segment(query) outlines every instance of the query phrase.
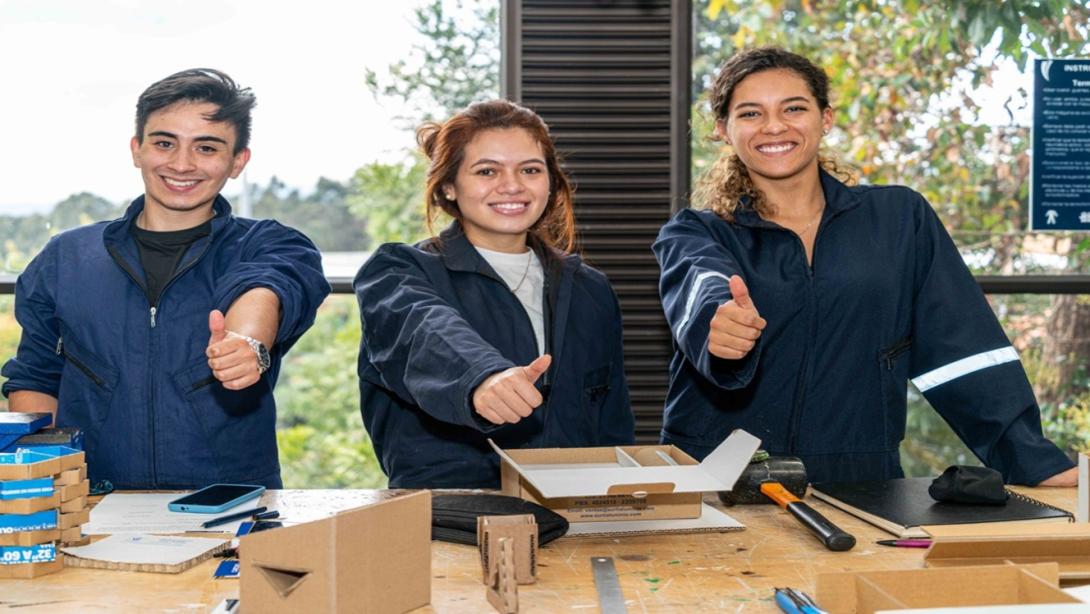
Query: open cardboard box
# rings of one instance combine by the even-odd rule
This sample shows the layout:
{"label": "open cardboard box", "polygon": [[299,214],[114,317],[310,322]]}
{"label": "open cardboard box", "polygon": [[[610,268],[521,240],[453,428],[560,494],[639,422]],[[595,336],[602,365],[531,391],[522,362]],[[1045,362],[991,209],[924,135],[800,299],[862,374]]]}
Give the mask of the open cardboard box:
{"label": "open cardboard box", "polygon": [[819,574],[817,582],[816,603],[831,614],[872,614],[879,611],[943,607],[1069,603],[1080,603],[1077,599],[1058,588],[1058,567],[1055,562],[1029,565],[1002,565],[941,569],[925,569],[847,573]]}
{"label": "open cardboard box", "polygon": [[240,605],[244,613],[291,612],[367,613],[372,614],[401,613],[430,603],[431,555],[431,491],[418,491],[366,506],[341,512],[327,519],[249,534],[240,539]]}
{"label": "open cardboard box", "polygon": [[760,444],[760,440],[744,431],[736,430],[701,462],[696,461],[676,447],[659,445],[584,448],[517,449],[504,450],[489,441],[501,459],[501,487],[503,494],[523,498],[553,510],[572,522],[586,522],[698,518],[701,513],[701,493],[709,491],[730,491]]}
{"label": "open cardboard box", "polygon": [[1090,579],[1090,524],[1016,524],[987,523],[981,524],[934,526],[922,527],[934,540],[924,558],[925,565],[933,568],[1002,564],[1008,561],[1017,564],[1037,563],[1055,561],[1059,566],[1059,579],[1064,580]]}

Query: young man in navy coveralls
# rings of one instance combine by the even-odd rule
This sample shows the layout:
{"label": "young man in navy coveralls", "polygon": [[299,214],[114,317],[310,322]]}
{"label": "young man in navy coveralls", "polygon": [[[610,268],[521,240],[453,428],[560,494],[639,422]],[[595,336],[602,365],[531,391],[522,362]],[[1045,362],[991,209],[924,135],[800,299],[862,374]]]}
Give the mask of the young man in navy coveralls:
{"label": "young man in navy coveralls", "polygon": [[90,478],[128,489],[193,488],[216,482],[254,483],[274,488],[281,486],[275,434],[275,407],[272,393],[283,355],[313,322],[316,309],[330,290],[322,271],[319,252],[305,236],[274,221],[236,218],[220,192],[228,179],[239,176],[251,156],[248,144],[254,95],[217,70],[198,69],[179,72],[150,86],[139,98],[131,152],[146,189],[120,219],[70,230],[53,238],[17,280],[15,313],[23,332],[16,356],[3,365],[4,389],[13,411],[49,411],[57,426],[77,426],[84,431]]}

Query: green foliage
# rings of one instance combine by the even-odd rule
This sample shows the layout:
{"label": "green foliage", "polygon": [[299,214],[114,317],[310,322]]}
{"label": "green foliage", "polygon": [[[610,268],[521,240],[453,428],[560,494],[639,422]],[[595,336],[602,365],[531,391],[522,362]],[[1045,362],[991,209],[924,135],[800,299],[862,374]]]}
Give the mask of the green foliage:
{"label": "green foliage", "polygon": [[302,195],[298,190],[288,190],[280,180],[274,176],[266,187],[252,189],[253,207],[253,217],[275,219],[284,224],[302,231],[323,251],[362,251],[368,249],[370,245],[366,230],[367,218],[354,215],[349,209],[346,200],[350,189],[339,182],[325,178],[320,178],[311,194]]}
{"label": "green foliage", "polygon": [[423,193],[426,169],[426,161],[420,156],[415,156],[405,163],[390,163],[373,162],[358,169],[352,178],[347,199],[349,210],[356,216],[367,220],[367,233],[374,245],[390,242],[413,242],[426,236]]}
{"label": "green foliage", "polygon": [[499,1],[452,2],[441,0],[433,0],[414,11],[414,26],[420,36],[409,57],[388,67],[388,74],[382,76],[369,68],[364,78],[376,99],[388,99],[398,105],[407,107],[409,114],[399,117],[407,126],[414,127],[423,120],[441,119],[472,102],[496,97],[499,92]]}
{"label": "green foliage", "polygon": [[360,414],[356,362],[360,339],[360,325],[353,295],[334,295],[327,299],[319,311],[315,324],[287,356],[276,391],[278,410],[278,440],[283,479],[286,488],[376,488],[385,486],[386,478],[379,468],[371,442],[363,428]]}
{"label": "green foliage", "polygon": [[94,222],[117,218],[128,204],[114,204],[89,192],[75,194],[56,204],[48,214],[36,214],[20,216],[0,215],[0,274],[7,273],[20,273],[51,237],[62,231]]}

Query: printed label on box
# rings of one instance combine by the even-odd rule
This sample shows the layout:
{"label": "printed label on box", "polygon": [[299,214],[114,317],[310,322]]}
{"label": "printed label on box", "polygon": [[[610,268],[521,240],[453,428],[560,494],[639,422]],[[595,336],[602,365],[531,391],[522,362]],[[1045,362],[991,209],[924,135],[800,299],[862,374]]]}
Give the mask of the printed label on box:
{"label": "printed label on box", "polygon": [[0,500],[16,499],[49,496],[53,494],[53,482],[52,478],[38,478],[40,479],[5,481],[0,483]]}
{"label": "printed label on box", "polygon": [[0,533],[12,533],[26,531],[31,531],[52,529],[57,527],[57,511],[54,509],[28,514],[0,514]]}
{"label": "printed label on box", "polygon": [[55,560],[56,556],[55,545],[51,543],[25,547],[13,546],[15,547],[0,547],[0,564],[7,565],[48,562]]}

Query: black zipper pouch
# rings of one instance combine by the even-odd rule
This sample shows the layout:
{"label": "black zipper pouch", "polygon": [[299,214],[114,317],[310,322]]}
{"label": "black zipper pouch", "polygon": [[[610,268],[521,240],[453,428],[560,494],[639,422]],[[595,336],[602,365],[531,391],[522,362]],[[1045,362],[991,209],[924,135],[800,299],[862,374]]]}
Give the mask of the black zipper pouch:
{"label": "black zipper pouch", "polygon": [[538,527],[539,539],[538,543],[542,546],[564,535],[569,527],[568,521],[560,515],[537,504],[519,498],[501,495],[481,494],[469,494],[465,495],[434,495],[432,499],[432,539],[442,541],[477,546],[477,518],[481,516],[491,516],[533,514]]}

